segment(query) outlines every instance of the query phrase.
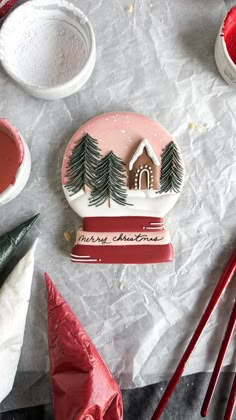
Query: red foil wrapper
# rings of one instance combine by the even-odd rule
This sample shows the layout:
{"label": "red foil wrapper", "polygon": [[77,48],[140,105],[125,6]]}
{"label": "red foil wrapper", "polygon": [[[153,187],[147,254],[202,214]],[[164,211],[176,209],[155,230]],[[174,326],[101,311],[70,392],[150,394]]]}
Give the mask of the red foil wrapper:
{"label": "red foil wrapper", "polygon": [[45,274],[48,293],[48,336],[51,379],[55,420],[121,420],[123,417],[123,407],[121,391],[117,383],[89,337],[72,310],[59,293],[49,276]]}

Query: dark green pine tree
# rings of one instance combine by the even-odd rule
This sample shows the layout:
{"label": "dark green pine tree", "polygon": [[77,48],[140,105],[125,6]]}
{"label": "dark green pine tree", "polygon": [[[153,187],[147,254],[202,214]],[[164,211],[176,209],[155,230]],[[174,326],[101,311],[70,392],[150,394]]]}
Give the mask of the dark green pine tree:
{"label": "dark green pine tree", "polygon": [[71,196],[76,193],[86,186],[93,190],[95,185],[97,176],[97,167],[99,162],[101,158],[101,151],[98,146],[98,141],[90,136],[89,134],[86,134],[81,140],[76,143],[69,158],[66,175],[68,179],[66,186]]}
{"label": "dark green pine tree", "polygon": [[97,184],[93,191],[91,192],[91,196],[89,200],[90,205],[100,206],[108,200],[109,207],[111,207],[111,199],[115,202],[120,205],[127,205],[127,200],[126,177],[127,179],[124,162],[111,151],[109,154],[102,158],[98,165],[97,172]]}
{"label": "dark green pine tree", "polygon": [[178,148],[175,142],[171,141],[165,148],[161,156],[161,168],[160,185],[160,189],[159,193],[173,191],[176,193],[180,192],[180,190],[183,178],[183,168]]}

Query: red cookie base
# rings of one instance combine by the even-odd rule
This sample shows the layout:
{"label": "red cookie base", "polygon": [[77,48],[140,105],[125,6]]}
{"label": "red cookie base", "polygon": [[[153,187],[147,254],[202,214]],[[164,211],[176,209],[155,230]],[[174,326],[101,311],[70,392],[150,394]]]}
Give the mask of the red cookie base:
{"label": "red cookie base", "polygon": [[171,243],[164,245],[137,245],[127,246],[93,246],[79,244],[74,246],[71,253],[71,261],[75,263],[110,264],[141,264],[154,263],[171,262],[174,258],[174,252],[172,244]]}

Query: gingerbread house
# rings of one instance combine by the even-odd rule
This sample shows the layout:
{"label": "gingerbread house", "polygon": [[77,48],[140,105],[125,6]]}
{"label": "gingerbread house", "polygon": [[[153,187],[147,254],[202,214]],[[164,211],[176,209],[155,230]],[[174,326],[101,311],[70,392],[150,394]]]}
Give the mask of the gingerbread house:
{"label": "gingerbread house", "polygon": [[133,155],[129,163],[129,188],[138,190],[159,190],[160,168],[160,162],[153,148],[146,138],[140,142]]}

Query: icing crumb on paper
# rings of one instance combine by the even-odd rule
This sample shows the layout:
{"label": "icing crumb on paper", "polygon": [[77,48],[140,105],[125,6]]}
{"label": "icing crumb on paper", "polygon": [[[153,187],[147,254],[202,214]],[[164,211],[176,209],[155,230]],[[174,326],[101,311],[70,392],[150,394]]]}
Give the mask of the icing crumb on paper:
{"label": "icing crumb on paper", "polygon": [[134,9],[134,6],[131,4],[130,3],[127,7],[128,14],[129,12],[130,14],[133,13]]}
{"label": "icing crumb on paper", "polygon": [[190,124],[189,122],[188,128],[189,130],[194,129],[195,129],[196,125],[195,127],[195,123],[191,122]]}
{"label": "icing crumb on paper", "polygon": [[72,240],[72,236],[71,233],[67,232],[64,232],[64,239],[69,242]]}
{"label": "icing crumb on paper", "polygon": [[200,123],[190,122],[188,125],[188,130],[190,130],[200,132],[205,131],[209,129],[209,127],[207,123],[202,124]]}

